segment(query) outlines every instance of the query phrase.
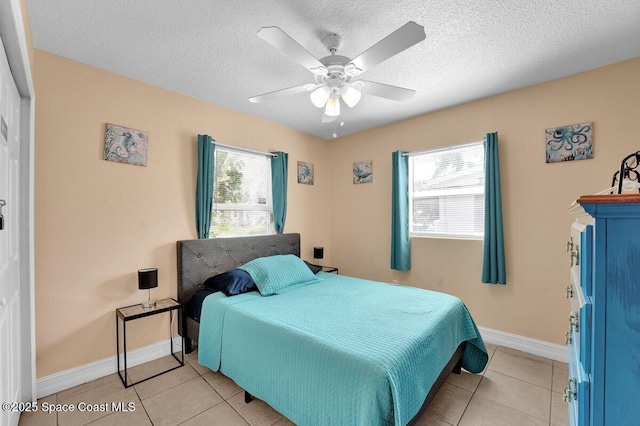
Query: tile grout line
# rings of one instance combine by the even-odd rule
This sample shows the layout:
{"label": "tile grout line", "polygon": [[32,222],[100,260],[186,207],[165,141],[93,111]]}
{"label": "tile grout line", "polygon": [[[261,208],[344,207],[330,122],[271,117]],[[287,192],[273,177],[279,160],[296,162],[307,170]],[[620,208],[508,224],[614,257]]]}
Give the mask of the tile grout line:
{"label": "tile grout line", "polygon": [[140,404],[145,412],[145,414],[147,417],[152,426],[154,425],[154,424],[144,404],[143,403],[142,399],[134,385],[133,387],[136,394],[137,395],[140,402]]}
{"label": "tile grout line", "polygon": [[[475,395],[478,388],[479,388],[480,384],[484,378],[484,374],[481,374],[481,376],[480,380],[473,390],[471,397],[465,407],[462,414],[459,419],[454,426],[458,426],[462,420],[471,402],[471,401]],[[496,351],[497,351],[497,347],[496,347],[491,356],[492,357],[489,357],[486,365],[484,371],[488,370],[488,367]],[[457,385],[453,384],[451,384],[455,386]]]}
{"label": "tile grout line", "polygon": [[[488,397],[478,395],[479,397],[488,399],[495,403],[499,404],[519,412],[535,419],[542,420],[532,415],[498,401],[496,401]],[[456,426],[458,426],[463,417],[466,412],[471,401],[475,395],[482,382],[485,378],[485,374],[482,374],[480,381],[473,392],[472,396]],[[552,374],[551,381],[549,413],[549,426],[551,426],[551,413],[553,393],[553,375],[554,367],[552,363]],[[545,389],[544,387],[534,384],[522,379],[508,375],[495,370],[491,370],[492,372],[500,374],[529,384],[535,386]],[[499,346],[496,346],[496,349],[487,363],[484,371],[490,371],[489,367],[490,363],[498,349]]]}
{"label": "tile grout line", "polygon": [[[231,396],[230,395],[228,399],[222,398],[224,400],[221,402],[227,403],[227,405],[233,409],[245,422],[246,423],[251,426],[251,425],[247,419],[232,406],[227,400],[233,397],[239,393],[243,392],[244,390],[241,391]],[[194,368],[194,369],[200,376],[215,392],[219,394],[215,389],[212,384],[207,381],[199,371]],[[209,370],[206,374],[210,373],[208,372],[213,372],[213,370]],[[220,404],[215,404],[218,405]]]}
{"label": "tile grout line", "polygon": [[[525,380],[515,377],[509,375],[495,370],[490,370],[494,373],[517,380],[530,385],[535,386],[546,391],[550,392],[551,396],[553,395],[553,391],[542,386],[537,385],[529,382]],[[541,421],[545,421],[542,419],[510,406],[495,400],[487,396],[486,398],[492,401],[513,409],[519,412],[527,415],[527,416],[535,418]]]}
{"label": "tile grout line", "polygon": [[[480,385],[485,377],[484,373],[482,373],[481,376],[480,380],[473,390],[471,397],[464,410],[460,418],[456,424],[455,426],[459,425],[463,418],[465,413],[466,413],[468,408]],[[498,348],[498,346],[496,346],[496,347],[491,355],[488,360],[484,370],[485,372],[489,370],[489,365],[495,354]]]}
{"label": "tile grout line", "polygon": [[[247,424],[247,425],[252,426],[248,419],[243,416],[233,405],[228,402],[228,399],[235,397],[236,395],[245,391],[244,389],[240,388],[242,390],[237,393],[230,396],[226,399],[224,399],[224,397],[222,402],[228,403],[226,404],[233,409]],[[270,425],[272,426],[276,423],[286,417],[282,415],[280,415],[282,416],[275,421]],[[211,383],[209,383],[205,378],[205,382],[217,393],[217,392]],[[203,375],[199,372],[192,366],[191,367],[204,379]],[[208,372],[213,372],[213,370],[209,370],[206,374],[210,373]],[[221,374],[223,373],[218,373]]]}

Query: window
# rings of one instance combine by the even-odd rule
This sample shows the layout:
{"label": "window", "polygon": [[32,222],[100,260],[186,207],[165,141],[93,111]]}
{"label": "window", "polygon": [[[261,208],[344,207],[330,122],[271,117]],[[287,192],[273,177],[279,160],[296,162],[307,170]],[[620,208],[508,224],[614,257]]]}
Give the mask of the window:
{"label": "window", "polygon": [[413,155],[409,159],[410,223],[410,232],[412,236],[455,238],[482,239],[484,231],[484,151],[483,142],[475,143],[428,151]]}
{"label": "window", "polygon": [[216,147],[215,152],[214,187],[212,215],[210,234],[210,238],[216,237],[261,235],[272,234],[273,220],[271,196],[271,164],[268,156],[220,147]]}

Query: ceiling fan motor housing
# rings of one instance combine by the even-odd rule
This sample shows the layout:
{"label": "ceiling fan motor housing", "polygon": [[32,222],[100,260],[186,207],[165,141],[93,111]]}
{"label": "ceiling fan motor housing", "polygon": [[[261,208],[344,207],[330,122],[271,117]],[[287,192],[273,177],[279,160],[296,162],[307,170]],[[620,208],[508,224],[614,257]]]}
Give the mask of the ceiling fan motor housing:
{"label": "ceiling fan motor housing", "polygon": [[345,73],[345,64],[351,62],[349,58],[339,55],[330,55],[319,60],[327,69],[327,74],[323,76],[316,75],[316,82],[319,84],[325,84],[329,87],[339,87],[351,80],[351,77]]}
{"label": "ceiling fan motor housing", "polygon": [[327,48],[332,55],[341,47],[342,41],[342,37],[335,33],[330,33],[325,36],[322,41],[324,46]]}

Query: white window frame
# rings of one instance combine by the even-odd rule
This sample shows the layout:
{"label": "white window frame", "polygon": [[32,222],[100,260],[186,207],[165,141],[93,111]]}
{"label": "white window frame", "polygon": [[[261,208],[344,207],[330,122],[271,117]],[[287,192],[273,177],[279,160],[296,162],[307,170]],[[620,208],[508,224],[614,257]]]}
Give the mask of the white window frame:
{"label": "white window frame", "polygon": [[[265,204],[255,203],[257,204],[237,203],[216,203],[215,196],[215,183],[212,206],[212,217],[215,211],[225,211],[268,212],[268,223],[265,234],[251,234],[254,235],[271,235],[275,233],[272,196],[272,185],[269,160],[266,160],[268,169],[267,176],[266,200]],[[269,157],[271,154],[245,149],[232,147],[232,146],[217,144],[214,153],[214,162],[218,159],[215,156],[220,151],[225,151],[238,154],[261,156]],[[213,216],[210,231],[210,238],[228,238],[242,236],[246,235],[236,235],[234,234],[213,236]],[[216,170],[214,168],[214,183]]]}
{"label": "white window frame", "polygon": [[[460,234],[424,232],[417,232],[413,230],[414,197],[416,199],[416,194],[413,190],[414,169],[413,162],[410,158],[409,163],[409,229],[410,237],[448,239],[477,240],[484,240],[484,227],[479,234]],[[485,195],[484,184],[482,187],[465,189],[448,188],[437,191],[431,191],[428,198],[436,198],[449,195]],[[418,152],[407,154],[409,157],[415,157],[423,155],[432,154],[458,149],[470,148],[484,145],[484,141],[478,141],[469,143],[449,146],[448,147],[425,150]],[[483,211],[483,219],[484,217],[484,209]]]}

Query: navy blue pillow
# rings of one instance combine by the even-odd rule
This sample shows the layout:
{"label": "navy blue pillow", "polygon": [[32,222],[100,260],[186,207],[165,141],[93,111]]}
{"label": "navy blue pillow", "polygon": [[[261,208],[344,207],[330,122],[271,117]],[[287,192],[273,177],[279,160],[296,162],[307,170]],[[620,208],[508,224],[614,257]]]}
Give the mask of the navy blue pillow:
{"label": "navy blue pillow", "polygon": [[187,315],[195,320],[199,322],[201,313],[202,305],[206,296],[216,292],[215,290],[207,289],[202,289],[195,292],[194,294],[190,299],[187,305]]}
{"label": "navy blue pillow", "polygon": [[220,291],[226,295],[231,296],[251,291],[257,290],[256,284],[249,273],[240,269],[234,269],[212,277],[211,277],[205,281],[203,285],[207,288]]}

